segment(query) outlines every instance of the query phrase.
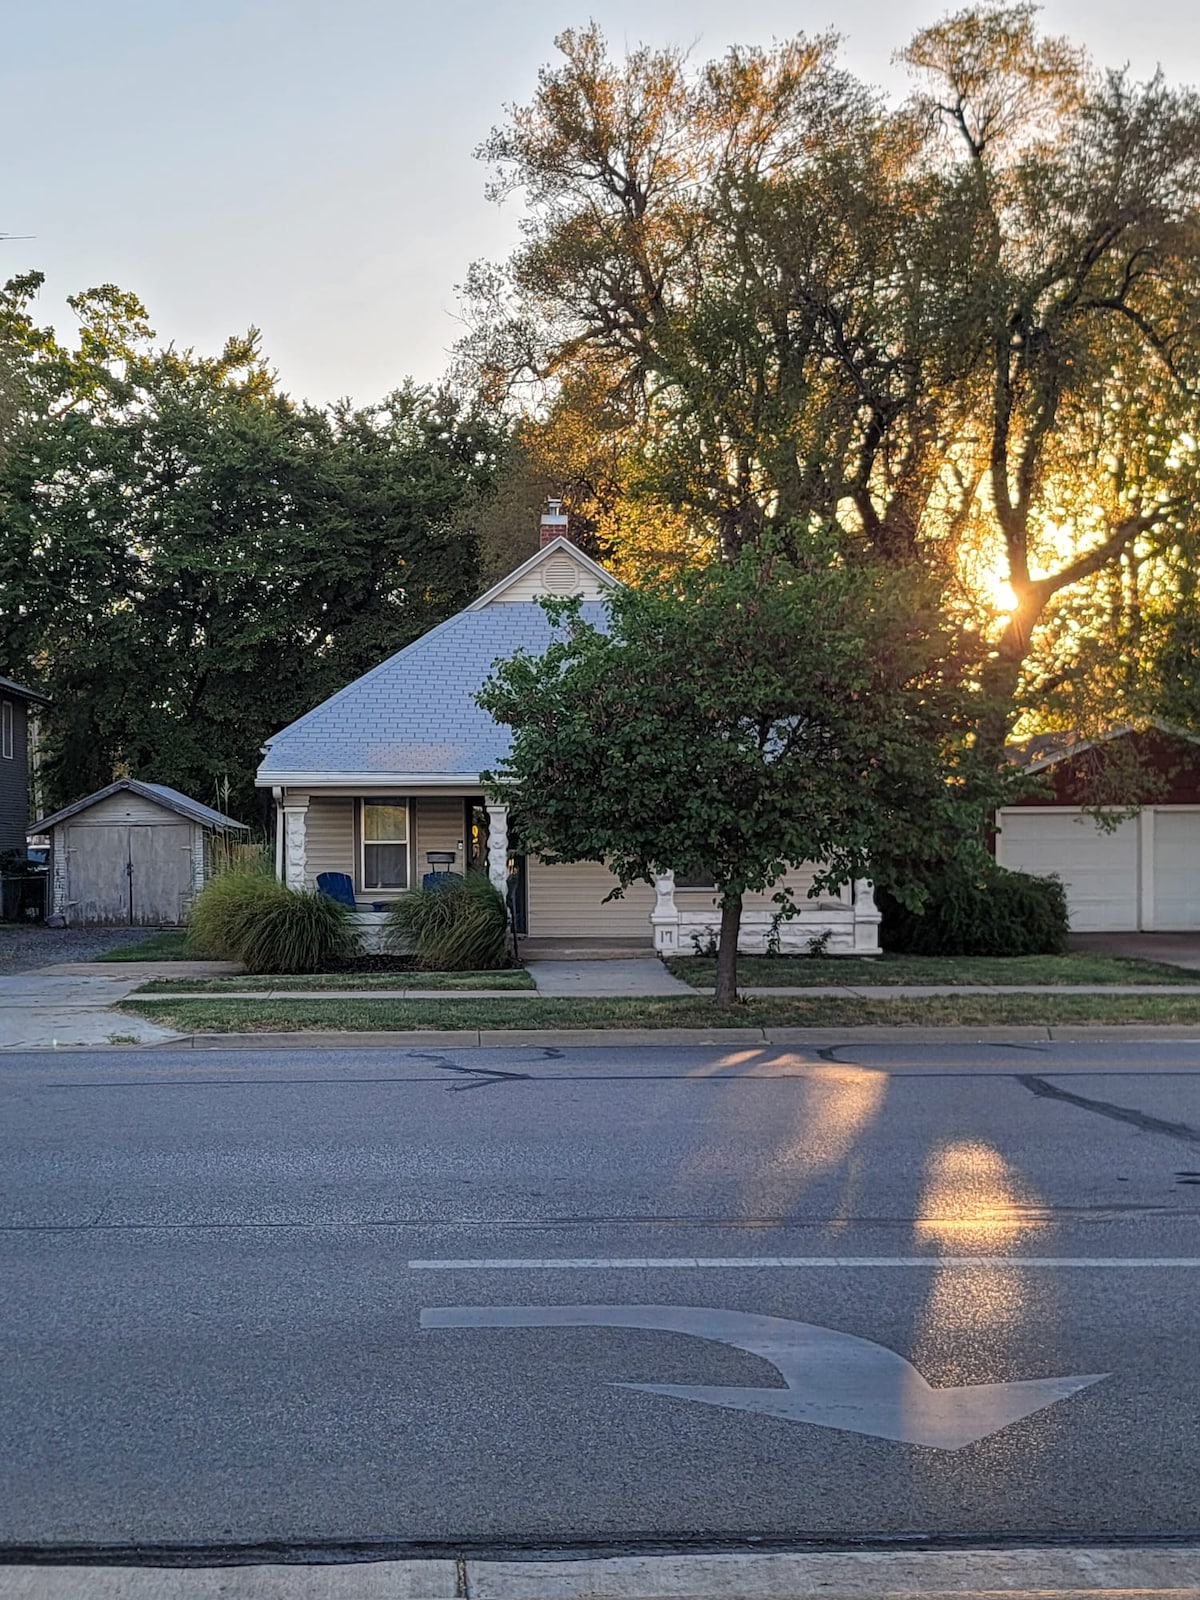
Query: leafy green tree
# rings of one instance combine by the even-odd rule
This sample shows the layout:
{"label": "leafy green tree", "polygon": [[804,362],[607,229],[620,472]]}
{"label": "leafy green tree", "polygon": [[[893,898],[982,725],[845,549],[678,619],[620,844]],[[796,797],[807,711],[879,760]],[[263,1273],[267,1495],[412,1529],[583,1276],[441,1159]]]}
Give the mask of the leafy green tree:
{"label": "leafy green tree", "polygon": [[478,702],[512,731],[511,754],[485,783],[507,801],[523,844],[549,861],[607,861],[623,886],[661,870],[711,872],[722,909],[716,999],[723,1005],[736,999],[736,950],[745,893],[777,888],[790,865],[822,863],[815,889],[832,890],[866,875],[918,904],[930,864],[981,858],[983,810],[995,794],[982,780],[968,728],[974,713],[960,689],[971,641],[943,627],[938,595],[919,571],[844,561],[832,543],[814,540],[797,559],[750,548],[731,563],[615,591],[606,632],[583,621],[577,602],[545,602],[564,632],[541,658],[520,655],[498,666]]}
{"label": "leafy green tree", "polygon": [[882,559],[956,577],[959,602],[990,635],[989,714],[981,732],[997,762],[1014,720],[1090,659],[1073,651],[1079,606],[1099,625],[1107,613],[1093,598],[1121,565],[1192,536],[1200,495],[1200,96],[1095,70],[1070,42],[1040,34],[1030,4],[971,6],[918,33],[903,54],[917,82],[907,101],[892,106],[840,68],[833,37],[799,38],[694,66],[682,51],[640,49],[614,62],[596,28],[560,36],[561,62],[542,71],[537,92],[485,145],[499,192],[520,191],[530,212],[524,238],[504,267],[474,273],[475,328],[464,352],[497,392],[526,388],[542,410],[559,407],[582,382],[590,416],[619,442],[629,493],[678,511],[728,557],[766,535],[795,537],[832,519]]}
{"label": "leafy green tree", "polygon": [[272,732],[466,603],[478,589],[478,541],[471,514],[489,484],[502,439],[493,425],[449,396],[408,386],[374,407],[322,410],[294,402],[276,388],[253,331],[212,357],[155,347],[140,304],[112,288],[73,301],[82,326],[77,346],[68,349],[31,321],[28,306],[37,278],[10,284],[0,312],[11,346],[22,351],[27,400],[0,475],[0,607],[7,670],[43,686],[55,701],[46,725],[49,798],[63,802],[126,773],[167,782],[209,800],[228,782],[232,808],[248,816],[254,805],[253,775],[261,745]]}

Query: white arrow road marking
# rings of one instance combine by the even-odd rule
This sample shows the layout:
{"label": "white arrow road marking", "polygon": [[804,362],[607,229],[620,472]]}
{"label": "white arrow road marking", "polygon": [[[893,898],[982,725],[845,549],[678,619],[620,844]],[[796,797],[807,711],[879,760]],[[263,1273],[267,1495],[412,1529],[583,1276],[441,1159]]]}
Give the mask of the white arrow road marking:
{"label": "white arrow road marking", "polygon": [[934,1389],[908,1361],[886,1346],[829,1328],[782,1318],[702,1306],[575,1306],[447,1307],[421,1310],[420,1323],[426,1329],[489,1328],[604,1327],[670,1331],[724,1343],[761,1357],[776,1367],[787,1387],[763,1388],[628,1383],[620,1387],[951,1451],[972,1444],[1109,1376],[1100,1374]]}

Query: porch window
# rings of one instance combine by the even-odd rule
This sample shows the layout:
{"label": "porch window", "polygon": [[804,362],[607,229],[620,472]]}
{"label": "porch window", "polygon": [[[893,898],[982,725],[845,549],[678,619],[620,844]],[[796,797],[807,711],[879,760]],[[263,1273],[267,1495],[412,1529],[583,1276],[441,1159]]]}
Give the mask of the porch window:
{"label": "porch window", "polygon": [[361,800],[361,833],[362,847],[361,878],[363,890],[406,889],[409,885],[409,802],[402,798],[366,799]]}

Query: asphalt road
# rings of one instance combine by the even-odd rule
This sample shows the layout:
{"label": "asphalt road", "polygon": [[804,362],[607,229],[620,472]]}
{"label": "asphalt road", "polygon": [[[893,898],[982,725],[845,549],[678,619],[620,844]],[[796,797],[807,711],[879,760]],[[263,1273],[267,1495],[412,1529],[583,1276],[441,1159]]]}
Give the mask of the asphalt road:
{"label": "asphalt road", "polygon": [[[769,1048],[445,1052],[128,1052],[8,1055],[0,1062],[0,1545],[15,1546],[390,1542],[527,1544],[905,1535],[1097,1537],[1200,1534],[1200,1043],[1076,1046],[858,1046],[815,1055]],[[977,1388],[1052,1379],[1078,1379],[1073,1393]],[[1004,1421],[1025,1395],[1031,1414]]]}

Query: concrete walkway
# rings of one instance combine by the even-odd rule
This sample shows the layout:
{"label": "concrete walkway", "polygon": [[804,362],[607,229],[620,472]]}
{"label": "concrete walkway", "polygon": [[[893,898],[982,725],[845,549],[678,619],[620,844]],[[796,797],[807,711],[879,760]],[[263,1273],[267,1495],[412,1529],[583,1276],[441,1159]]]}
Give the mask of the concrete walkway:
{"label": "concrete walkway", "polygon": [[140,982],[159,977],[182,978],[198,978],[236,976],[245,970],[239,962],[208,960],[182,961],[160,959],[155,960],[119,962],[67,962],[41,967],[24,975],[31,977],[92,977],[110,979],[130,979]]}
{"label": "concrete walkway", "polygon": [[697,992],[675,976],[657,959],[634,958],[595,960],[528,960],[527,968],[540,994],[558,997],[631,997],[693,994]]}

